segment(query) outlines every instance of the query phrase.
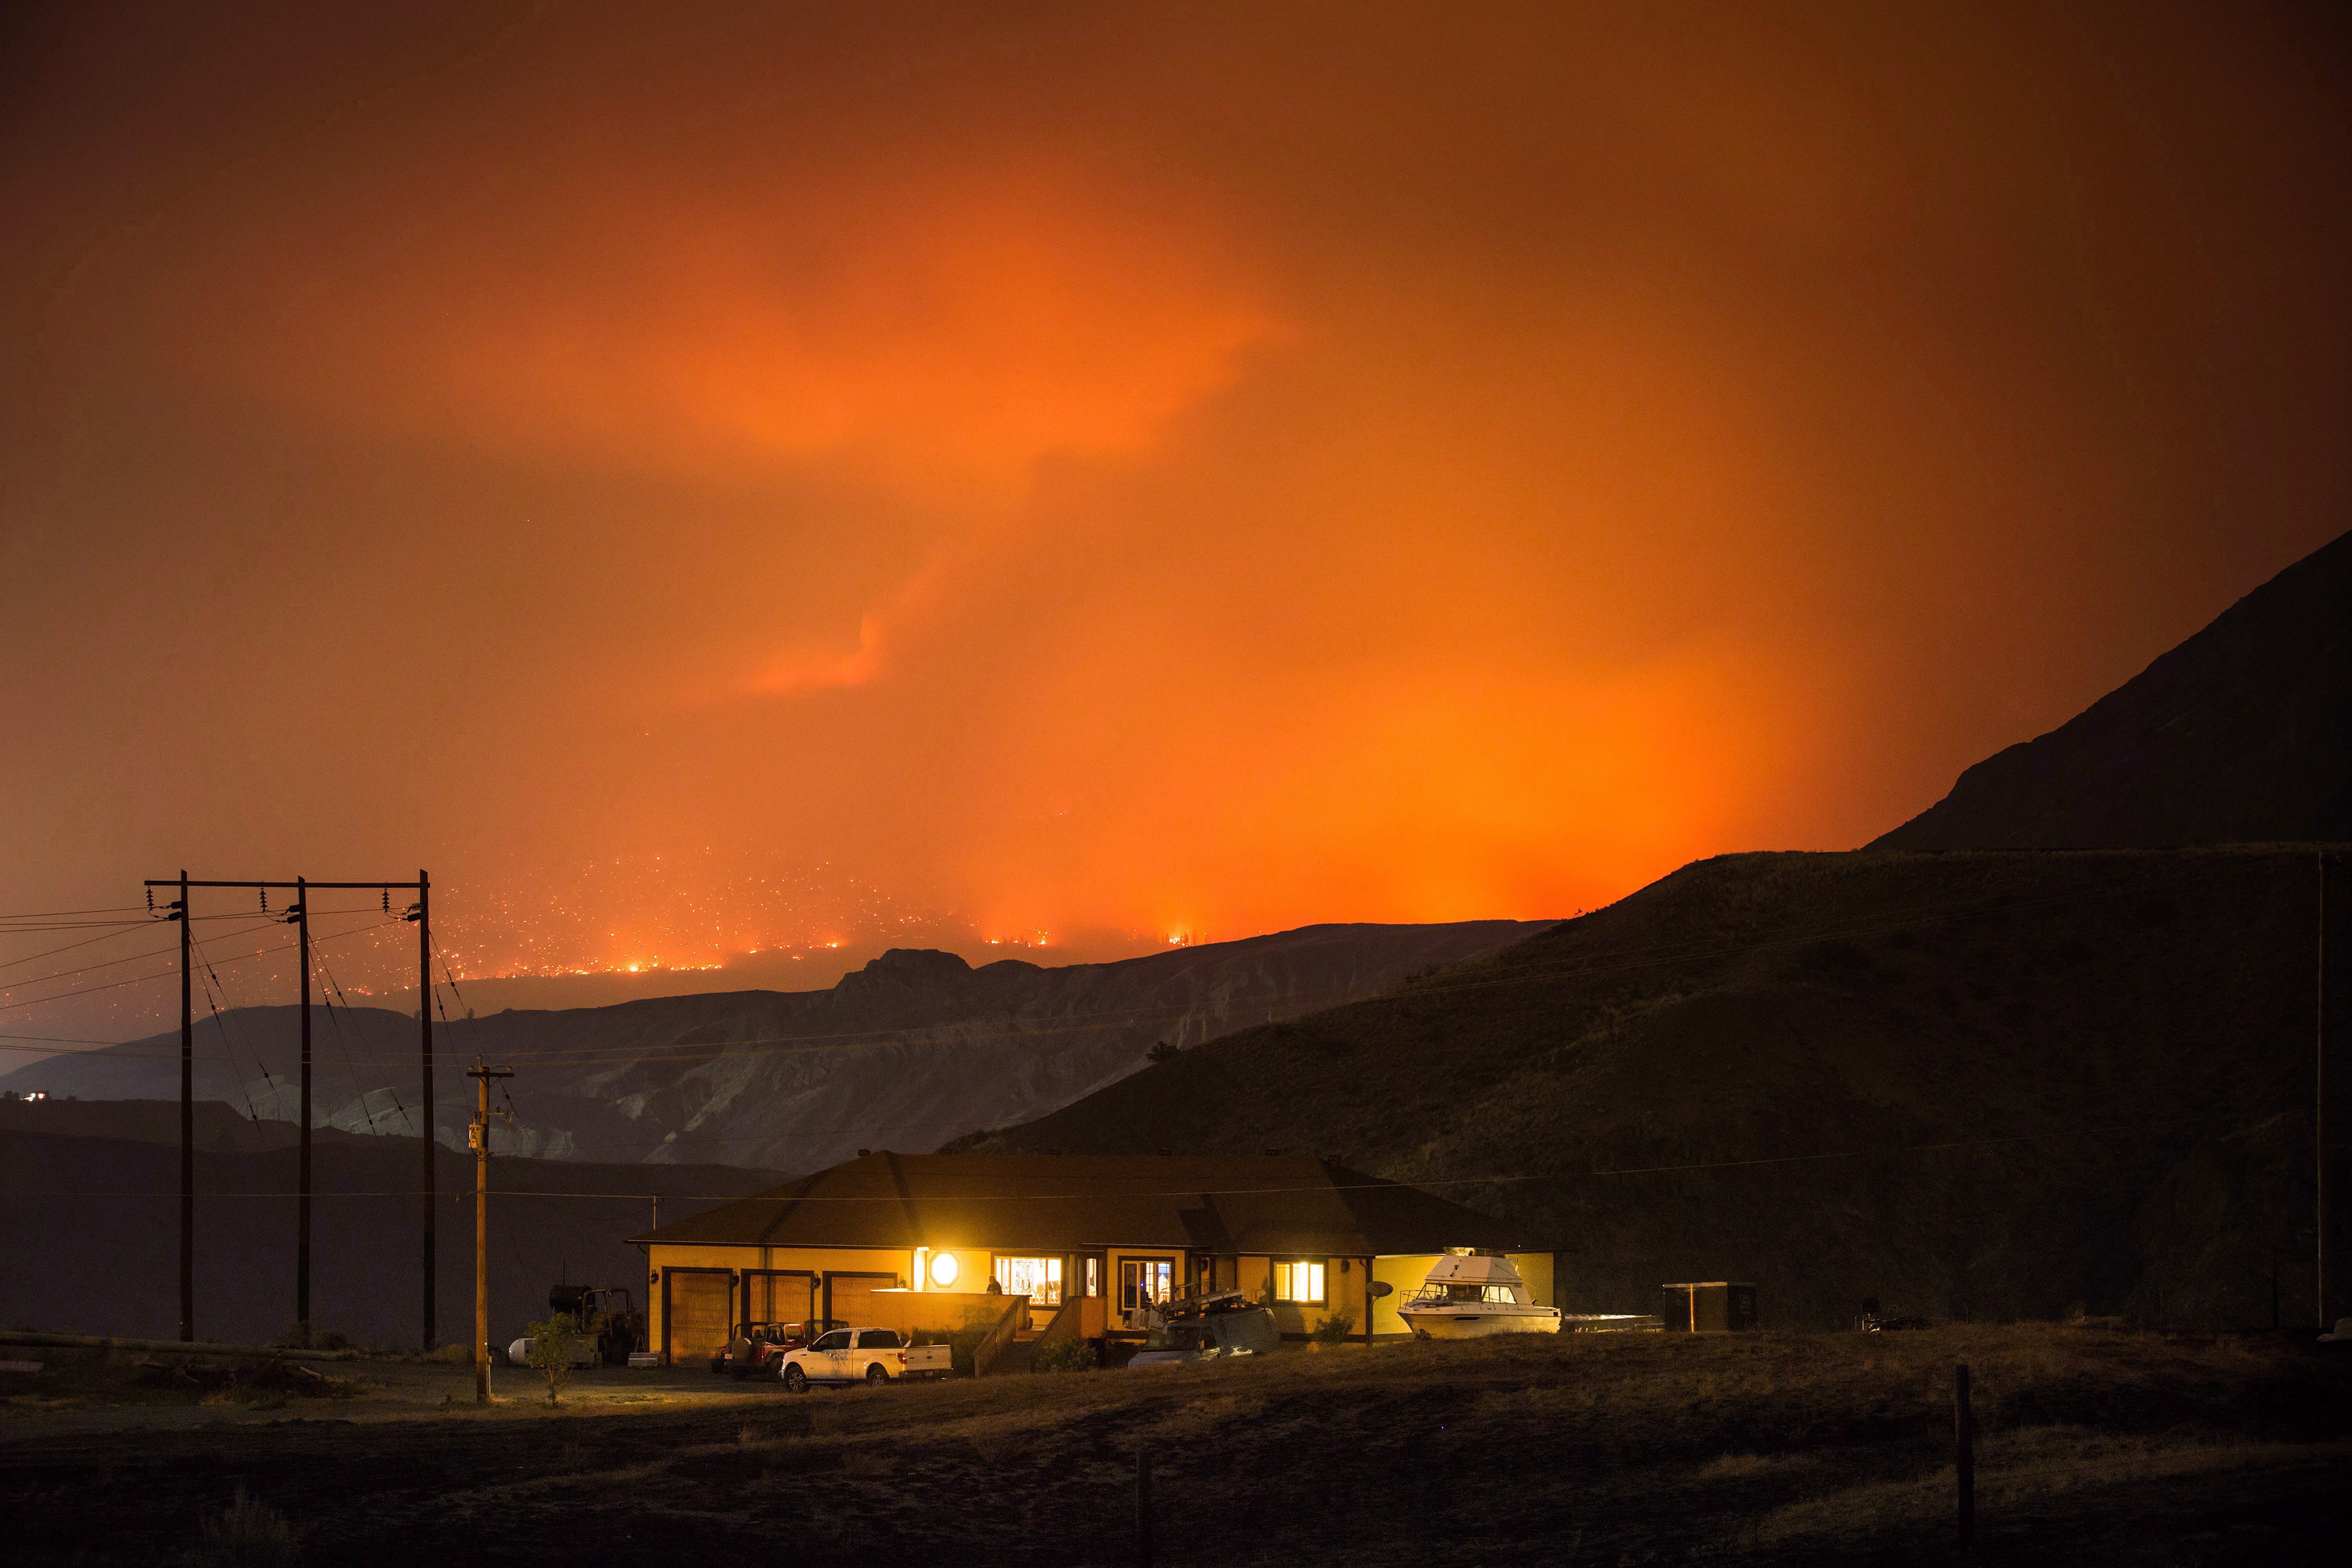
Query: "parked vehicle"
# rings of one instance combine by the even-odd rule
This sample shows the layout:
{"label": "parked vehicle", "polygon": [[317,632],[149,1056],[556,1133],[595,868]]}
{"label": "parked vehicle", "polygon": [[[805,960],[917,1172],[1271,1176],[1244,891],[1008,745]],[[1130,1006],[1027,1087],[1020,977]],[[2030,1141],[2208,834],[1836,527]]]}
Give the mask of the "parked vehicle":
{"label": "parked vehicle", "polygon": [[1202,1297],[1188,1297],[1155,1309],[1148,1319],[1147,1345],[1129,1361],[1129,1368],[1171,1365],[1271,1352],[1279,1347],[1280,1336],[1272,1310],[1252,1303],[1241,1291],[1228,1291]]}
{"label": "parked vehicle", "polygon": [[739,1324],[733,1336],[713,1354],[709,1365],[713,1374],[730,1373],[740,1377],[772,1373],[776,1358],[788,1351],[804,1347],[812,1339],[827,1331],[845,1326],[840,1321],[814,1319],[803,1321],[747,1322]]}
{"label": "parked vehicle", "polygon": [[948,1376],[951,1370],[951,1350],[947,1344],[915,1346],[907,1344],[895,1329],[861,1327],[831,1329],[803,1346],[776,1355],[779,1376],[786,1389],[797,1394],[816,1384],[848,1385],[862,1382],[875,1385],[910,1379],[923,1380]]}
{"label": "parked vehicle", "polygon": [[1414,1296],[1399,1308],[1399,1314],[1419,1338],[1460,1339],[1516,1332],[1558,1333],[1563,1325],[1559,1309],[1532,1303],[1526,1284],[1507,1258],[1457,1250],[1439,1258]]}
{"label": "parked vehicle", "polygon": [[[646,1321],[634,1309],[627,1288],[558,1286],[551,1289],[548,1300],[551,1312],[570,1315],[573,1328],[570,1361],[572,1367],[626,1364],[632,1352],[645,1348]],[[517,1365],[528,1364],[531,1348],[528,1335],[515,1340],[509,1347],[509,1359]]]}

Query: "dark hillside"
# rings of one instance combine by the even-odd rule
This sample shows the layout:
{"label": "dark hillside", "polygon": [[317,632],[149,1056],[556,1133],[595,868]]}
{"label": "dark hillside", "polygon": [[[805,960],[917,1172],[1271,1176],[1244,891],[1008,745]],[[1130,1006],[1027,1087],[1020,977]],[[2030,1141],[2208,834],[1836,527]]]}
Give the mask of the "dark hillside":
{"label": "dark hillside", "polygon": [[[0,1325],[57,1331],[170,1339],[176,1332],[179,1173],[174,1104],[173,1142],[94,1136],[65,1118],[13,1115],[0,1130],[0,1274],[7,1289]],[[614,1165],[499,1157],[491,1163],[489,1270],[493,1339],[501,1345],[545,1311],[547,1289],[560,1279],[625,1286],[645,1300],[645,1258],[622,1239],[649,1224],[656,1193],[665,1222],[781,1183],[784,1173],[720,1167]],[[365,1342],[413,1349],[422,1320],[418,1145],[413,1141],[324,1134],[314,1139],[313,1328]],[[196,1306],[198,1338],[259,1343],[287,1329],[294,1318],[296,1160],[289,1126],[267,1122],[241,1137],[226,1107],[199,1105],[203,1145],[196,1160]],[[438,1160],[436,1312],[442,1340],[465,1343],[472,1325],[474,1159],[445,1150]],[[67,1131],[34,1130],[54,1120]]]}
{"label": "dark hillside", "polygon": [[[2168,852],[1754,854],[1697,863],[1612,907],[1383,997],[1219,1039],[979,1146],[1084,1151],[1317,1152],[1547,1227],[1563,1250],[1569,1304],[1586,1310],[1652,1310],[1662,1281],[1728,1278],[1758,1280],[1769,1322],[1790,1327],[1842,1322],[1868,1294],[1896,1312],[1991,1318],[2062,1315],[2073,1305],[2173,1323],[2269,1323],[2274,1257],[2285,1321],[2311,1321],[2311,1104],[2317,858],[2308,847]],[[2350,948],[2340,886],[2336,954]]]}
{"label": "dark hillside", "polygon": [[1872,848],[2117,847],[2352,839],[2352,532],[2281,572],[2137,677],[2056,731],[2009,748],[1965,771],[1946,800],[1875,841]]}

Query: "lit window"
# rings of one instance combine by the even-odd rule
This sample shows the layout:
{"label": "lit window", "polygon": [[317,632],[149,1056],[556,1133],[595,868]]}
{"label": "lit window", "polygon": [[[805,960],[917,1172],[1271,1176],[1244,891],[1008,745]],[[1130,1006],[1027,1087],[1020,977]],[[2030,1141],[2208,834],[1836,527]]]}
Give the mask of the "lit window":
{"label": "lit window", "polygon": [[1277,1300],[1287,1303],[1318,1306],[1325,1304],[1325,1263],[1300,1261],[1297,1262],[1276,1262],[1275,1266],[1275,1293]]}
{"label": "lit window", "polygon": [[994,1259],[993,1277],[1007,1295],[1026,1295],[1038,1306],[1060,1306],[1062,1300],[1062,1260],[1058,1258],[998,1256]]}

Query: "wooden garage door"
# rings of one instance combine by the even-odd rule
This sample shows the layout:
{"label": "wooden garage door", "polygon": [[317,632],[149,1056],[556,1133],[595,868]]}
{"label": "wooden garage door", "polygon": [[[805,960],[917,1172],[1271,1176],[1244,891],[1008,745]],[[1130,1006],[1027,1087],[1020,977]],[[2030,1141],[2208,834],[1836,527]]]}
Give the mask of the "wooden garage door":
{"label": "wooden garage door", "polygon": [[674,1363],[708,1359],[726,1343],[732,1331],[731,1314],[735,1279],[728,1272],[692,1272],[672,1269],[665,1279],[667,1304],[665,1329],[667,1349]]}
{"label": "wooden garage door", "polygon": [[816,1314],[819,1282],[815,1276],[803,1272],[746,1270],[743,1276],[743,1294],[747,1304],[743,1315],[746,1321],[762,1322],[799,1322]]}
{"label": "wooden garage door", "polygon": [[852,1325],[862,1325],[873,1321],[870,1300],[873,1290],[895,1288],[898,1282],[896,1275],[833,1273],[825,1278],[831,1302],[828,1316],[834,1321]]}

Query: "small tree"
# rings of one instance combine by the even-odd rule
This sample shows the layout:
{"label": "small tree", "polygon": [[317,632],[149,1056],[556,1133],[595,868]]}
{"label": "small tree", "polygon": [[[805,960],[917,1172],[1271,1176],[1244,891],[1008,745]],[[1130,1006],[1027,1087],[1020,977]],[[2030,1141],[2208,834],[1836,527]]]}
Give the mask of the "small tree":
{"label": "small tree", "polygon": [[571,1314],[557,1312],[544,1321],[526,1324],[526,1334],[530,1340],[530,1363],[543,1372],[548,1381],[548,1396],[551,1406],[560,1406],[562,1391],[570,1382],[575,1331]]}
{"label": "small tree", "polygon": [[1157,1043],[1147,1054],[1148,1059],[1154,1064],[1161,1064],[1173,1059],[1181,1053],[1181,1048],[1163,1040]]}

